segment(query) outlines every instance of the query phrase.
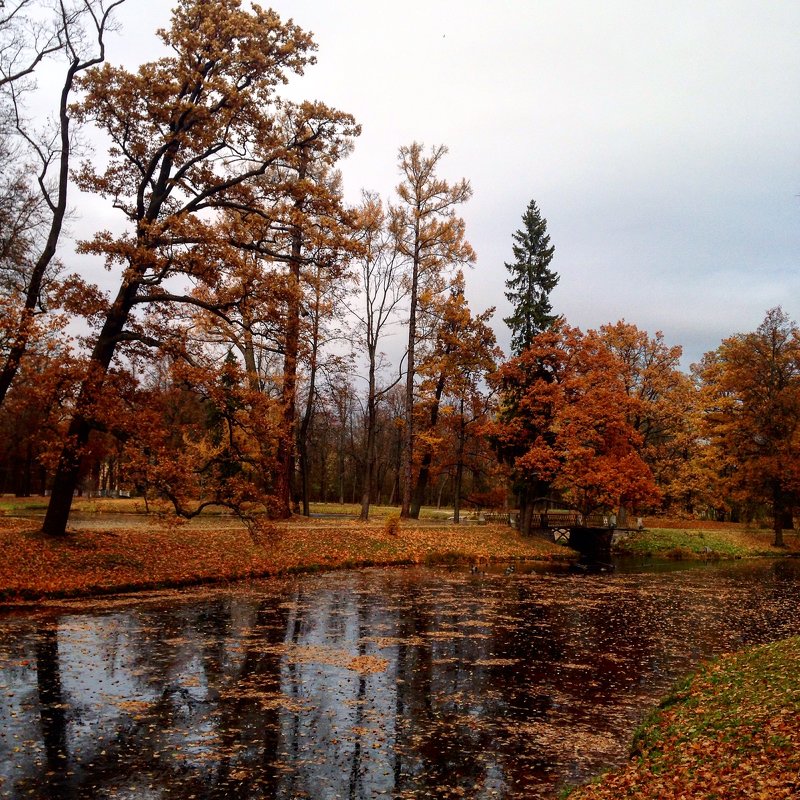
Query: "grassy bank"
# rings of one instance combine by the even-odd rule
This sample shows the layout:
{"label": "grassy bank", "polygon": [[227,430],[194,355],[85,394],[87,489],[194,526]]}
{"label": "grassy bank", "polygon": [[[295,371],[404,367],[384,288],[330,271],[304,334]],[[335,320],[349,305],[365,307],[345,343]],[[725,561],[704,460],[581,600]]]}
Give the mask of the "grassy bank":
{"label": "grassy bank", "polygon": [[678,528],[674,527],[652,527],[643,531],[630,533],[615,545],[616,554],[629,556],[692,560],[705,560],[762,557],[777,557],[800,553],[800,538],[796,531],[784,531],[784,537],[787,547],[781,548],[772,547],[773,531],[759,529],[749,529],[742,525],[727,523],[709,527]]}
{"label": "grassy bank", "polygon": [[36,523],[7,517],[0,519],[0,599],[9,600],[75,596],[225,581],[299,571],[379,564],[474,563],[514,559],[547,560],[570,558],[572,550],[535,538],[524,538],[506,525],[446,526],[400,524],[394,532],[387,523],[361,523],[338,520],[298,520],[274,525],[253,537],[241,526],[216,527],[206,519],[203,526],[149,525],[128,529],[77,530],[61,540],[45,539],[36,529]]}
{"label": "grassy bank", "polygon": [[734,654],[707,665],[664,701],[640,728],[634,740],[631,762],[624,768],[604,776],[598,783],[577,789],[569,795],[570,800],[620,800],[625,797],[640,800],[677,800],[681,798],[777,800],[800,797],[800,636]]}

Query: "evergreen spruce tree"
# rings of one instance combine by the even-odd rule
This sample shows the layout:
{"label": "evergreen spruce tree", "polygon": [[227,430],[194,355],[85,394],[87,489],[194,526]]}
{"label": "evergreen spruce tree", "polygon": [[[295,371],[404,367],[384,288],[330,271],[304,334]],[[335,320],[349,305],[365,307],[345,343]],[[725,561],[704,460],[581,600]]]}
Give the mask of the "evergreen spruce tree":
{"label": "evergreen spruce tree", "polygon": [[506,297],[513,305],[513,313],[503,320],[512,331],[511,347],[514,355],[518,355],[528,348],[534,336],[550,328],[559,315],[553,315],[548,296],[559,280],[559,275],[548,267],[555,253],[547,231],[547,221],[542,217],[535,201],[531,200],[523,217],[523,228],[512,234],[514,263],[504,263],[511,276],[506,282]]}

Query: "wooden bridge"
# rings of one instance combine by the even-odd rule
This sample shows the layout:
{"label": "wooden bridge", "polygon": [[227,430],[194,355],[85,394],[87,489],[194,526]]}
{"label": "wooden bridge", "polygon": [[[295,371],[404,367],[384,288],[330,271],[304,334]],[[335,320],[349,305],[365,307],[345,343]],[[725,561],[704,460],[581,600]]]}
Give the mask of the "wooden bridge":
{"label": "wooden bridge", "polygon": [[536,528],[554,541],[566,544],[581,553],[582,558],[597,562],[609,562],[611,557],[611,545],[616,523],[616,516],[598,514],[584,515],[577,511],[557,510],[534,513],[531,523],[531,529]]}
{"label": "wooden bridge", "polygon": [[[618,530],[633,530],[629,528],[617,528],[615,515],[596,513],[586,515],[574,510],[557,509],[532,513],[530,530],[532,534],[542,536],[558,543],[568,544],[572,548],[579,551],[585,560],[599,562],[608,562],[611,557],[611,545],[614,533]],[[484,513],[483,520],[489,522],[504,522],[516,527],[515,513]]]}

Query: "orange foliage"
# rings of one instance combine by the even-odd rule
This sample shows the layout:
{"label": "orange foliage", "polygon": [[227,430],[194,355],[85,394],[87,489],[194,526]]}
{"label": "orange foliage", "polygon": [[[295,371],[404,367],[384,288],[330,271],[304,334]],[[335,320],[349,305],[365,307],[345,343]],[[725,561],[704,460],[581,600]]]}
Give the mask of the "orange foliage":
{"label": "orange foliage", "polygon": [[586,514],[596,508],[616,508],[621,503],[634,505],[653,502],[659,497],[651,473],[638,451],[642,438],[629,423],[636,400],[626,393],[620,362],[593,331],[586,334],[565,324],[561,324],[535,337],[530,347],[499,369],[498,378],[501,395],[501,410],[491,433],[501,455],[512,467],[514,480],[518,488],[534,486],[542,495],[554,489]]}
{"label": "orange foliage", "polygon": [[720,503],[765,503],[772,507],[776,544],[782,543],[781,529],[786,525],[786,513],[800,493],[800,330],[778,307],[769,311],[765,319],[755,332],[733,336],[725,340],[716,351],[707,354],[697,371],[702,384],[703,432],[710,443],[705,452],[708,472],[713,475]]}
{"label": "orange foliage", "polygon": [[691,378],[680,370],[681,347],[666,345],[661,331],[652,336],[633,325],[622,321],[600,327],[599,334],[603,342],[616,356],[621,369],[621,377],[630,400],[629,409],[629,422],[641,438],[639,452],[652,471],[657,484],[664,495],[665,504],[690,510],[700,499],[702,489],[697,456],[699,448],[696,416],[697,392]]}

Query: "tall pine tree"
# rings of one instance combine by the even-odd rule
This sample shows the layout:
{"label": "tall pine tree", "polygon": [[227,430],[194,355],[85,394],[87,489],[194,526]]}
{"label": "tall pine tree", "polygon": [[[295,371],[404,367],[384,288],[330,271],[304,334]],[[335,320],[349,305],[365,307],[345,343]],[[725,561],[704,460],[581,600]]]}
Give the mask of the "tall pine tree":
{"label": "tall pine tree", "polygon": [[511,276],[506,282],[506,297],[513,305],[513,313],[503,320],[512,331],[511,347],[514,355],[518,355],[529,347],[534,336],[550,328],[559,315],[553,315],[548,296],[559,280],[558,274],[549,268],[554,252],[547,230],[547,221],[542,217],[535,201],[531,200],[522,218],[524,227],[512,234],[514,263],[504,263]]}

